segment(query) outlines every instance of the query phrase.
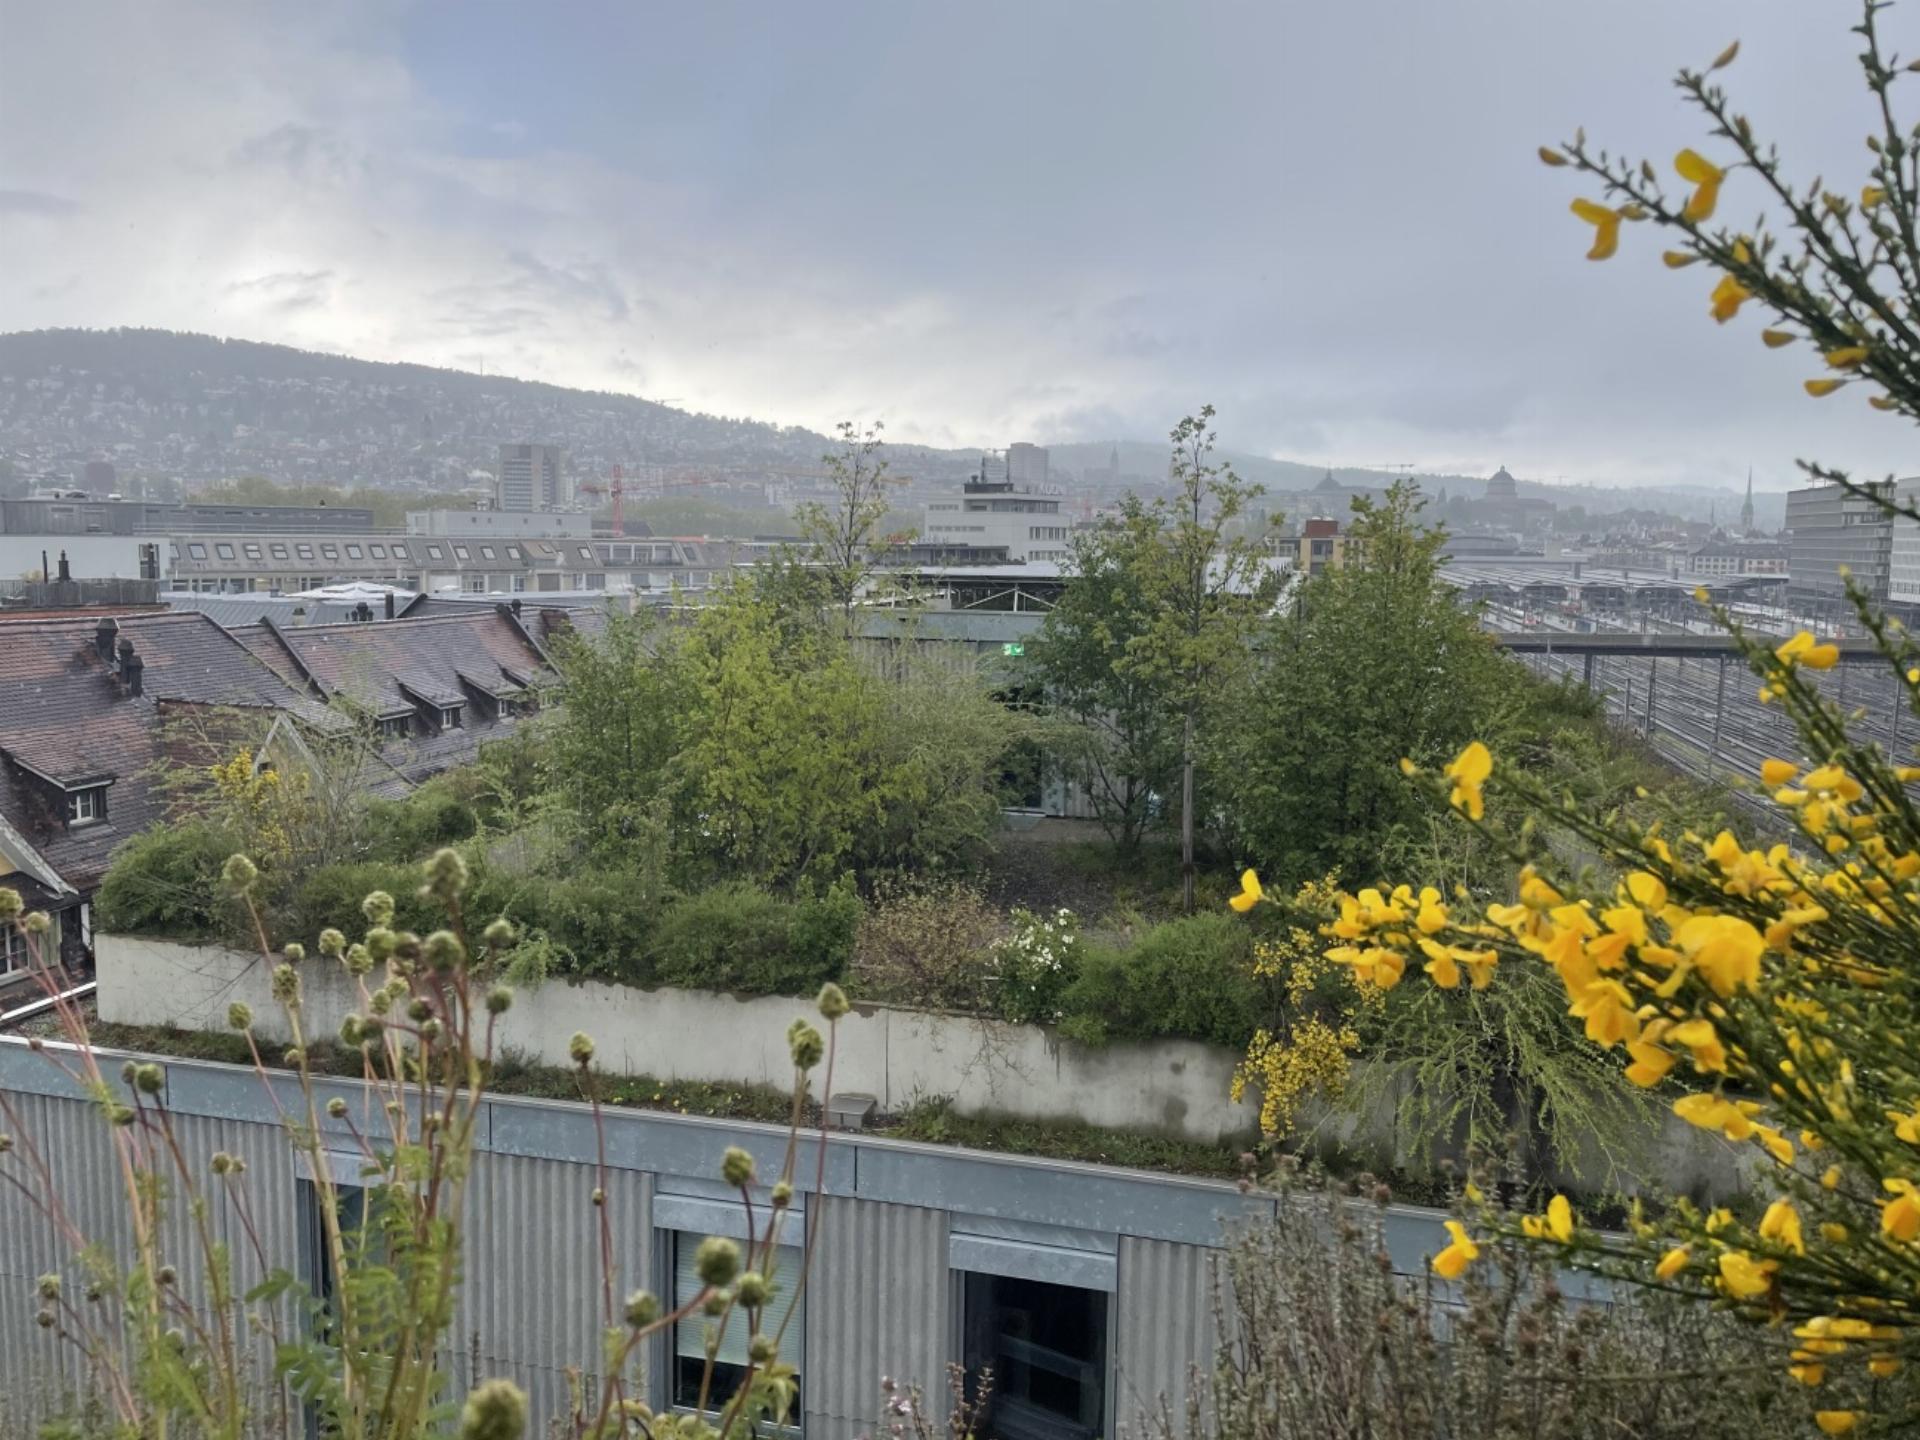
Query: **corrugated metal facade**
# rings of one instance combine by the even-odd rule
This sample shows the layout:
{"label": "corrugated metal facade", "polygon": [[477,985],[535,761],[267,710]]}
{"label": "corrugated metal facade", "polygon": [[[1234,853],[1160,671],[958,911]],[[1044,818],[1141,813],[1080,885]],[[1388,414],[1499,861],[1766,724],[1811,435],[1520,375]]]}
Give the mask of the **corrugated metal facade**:
{"label": "corrugated metal facade", "polygon": [[846,1440],[879,1430],[882,1377],[924,1387],[931,1413],[944,1416],[949,1313],[948,1218],[941,1210],[830,1197],[821,1202],[815,1251],[820,1258],[810,1282],[807,1300],[809,1373],[802,1378],[808,1440]]}
{"label": "corrugated metal facade", "polygon": [[[923,1386],[935,1417],[946,1414],[946,1366],[959,1358],[956,1318],[967,1250],[952,1239],[957,1228],[976,1250],[990,1236],[1002,1275],[1030,1247],[1037,1281],[1111,1287],[1109,1433],[1166,1394],[1179,1413],[1190,1368],[1210,1364],[1213,1329],[1208,1257],[1231,1222],[1273,1218],[1273,1200],[1193,1179],[847,1135],[802,1143],[795,1179],[818,1229],[817,1257],[806,1305],[802,1394],[807,1440],[847,1440],[878,1429],[882,1376]],[[497,1097],[486,1102],[468,1197],[466,1275],[446,1358],[449,1398],[464,1395],[474,1371],[512,1377],[531,1393],[537,1436],[568,1410],[567,1366],[599,1364],[602,1311],[599,1216],[592,1204],[598,1134],[584,1105]],[[779,1128],[623,1109],[606,1115],[607,1197],[617,1271],[615,1305],[634,1287],[665,1291],[666,1200],[721,1195],[714,1176],[725,1147],[740,1144],[770,1162],[786,1143]],[[247,1160],[242,1186],[268,1266],[298,1271],[311,1193],[265,1087],[245,1069],[162,1058],[177,1140],[195,1171],[221,1149]],[[100,1114],[45,1057],[0,1038],[0,1127],[32,1137],[79,1232],[124,1244],[122,1182]],[[32,1323],[34,1277],[57,1269],[79,1288],[73,1253],[12,1189],[0,1183],[0,1419],[48,1386],[81,1379],[76,1362]],[[208,1212],[217,1240],[233,1249],[237,1289],[254,1283],[263,1269],[229,1199]],[[1432,1250],[1442,1216],[1398,1209],[1387,1218],[1395,1256]],[[188,1215],[177,1213],[166,1223],[166,1257],[189,1276],[197,1263]],[[1055,1274],[1063,1257],[1103,1276],[1098,1283]],[[366,1099],[361,1087],[325,1081],[322,1094]],[[321,1120],[330,1145],[350,1146],[343,1124]],[[650,1375],[650,1400],[665,1401],[665,1374]],[[22,1175],[24,1144],[0,1162]],[[666,1347],[646,1357],[658,1370]]]}
{"label": "corrugated metal facade", "polygon": [[1118,1253],[1118,1293],[1125,1303],[1116,1305],[1111,1330],[1114,1353],[1113,1407],[1121,1430],[1139,1435],[1141,1415],[1156,1412],[1164,1399],[1181,1431],[1192,1371],[1197,1365],[1203,1372],[1211,1366],[1216,1325],[1213,1306],[1212,1251],[1197,1246],[1121,1236]]}

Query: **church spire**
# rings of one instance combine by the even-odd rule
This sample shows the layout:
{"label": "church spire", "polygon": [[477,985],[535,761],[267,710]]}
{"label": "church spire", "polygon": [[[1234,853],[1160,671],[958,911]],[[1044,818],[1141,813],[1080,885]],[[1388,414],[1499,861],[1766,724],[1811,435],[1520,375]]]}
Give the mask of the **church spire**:
{"label": "church spire", "polygon": [[1745,497],[1740,516],[1740,522],[1744,532],[1753,532],[1755,520],[1753,498],[1752,471],[1749,465]]}

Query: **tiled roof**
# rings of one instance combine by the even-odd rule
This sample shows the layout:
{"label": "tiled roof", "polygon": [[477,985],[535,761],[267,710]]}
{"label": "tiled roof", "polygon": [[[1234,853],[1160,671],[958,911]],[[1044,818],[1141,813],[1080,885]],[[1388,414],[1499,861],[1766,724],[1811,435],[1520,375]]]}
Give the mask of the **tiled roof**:
{"label": "tiled roof", "polygon": [[382,744],[376,764],[385,768],[366,782],[371,794],[392,794],[396,776],[414,784],[451,767],[472,762],[482,741],[511,731],[516,721],[471,703],[477,694],[492,699],[509,698],[555,677],[542,649],[522,627],[537,618],[532,611],[518,618],[493,606],[462,605],[418,618],[419,610],[391,623],[314,626],[288,630],[255,626],[234,634],[264,657],[277,649],[281,663],[304,681],[307,676],[328,696],[342,695],[379,717],[417,714],[421,707],[462,707],[462,724],[445,730],[420,732]]}
{"label": "tiled roof", "polygon": [[[114,641],[131,640],[142,663],[142,695],[132,695],[95,648],[96,618],[0,621],[0,757],[0,813],[70,885],[85,891],[96,884],[114,847],[158,818],[159,807],[150,771],[162,757],[162,709],[171,703],[317,711],[210,619],[197,613],[120,616]],[[106,823],[67,828],[60,782],[109,781]]]}
{"label": "tiled roof", "polygon": [[[545,658],[512,620],[491,609],[478,608],[473,612],[376,624],[350,624],[269,631],[303,676],[310,676],[326,694],[347,696],[380,715],[413,709],[417,702],[404,691],[403,684],[419,694],[466,697],[459,679],[462,671],[511,691],[519,689],[506,678],[506,669],[544,668]],[[241,636],[250,648],[260,641],[249,635]]]}

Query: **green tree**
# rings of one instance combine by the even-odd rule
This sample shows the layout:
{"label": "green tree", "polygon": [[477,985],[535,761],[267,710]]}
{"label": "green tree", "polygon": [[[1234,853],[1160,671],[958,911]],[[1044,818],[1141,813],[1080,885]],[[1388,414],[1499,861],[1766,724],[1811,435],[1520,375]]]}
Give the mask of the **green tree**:
{"label": "green tree", "polygon": [[1131,501],[1120,516],[1074,538],[1072,567],[1075,577],[1046,618],[1026,657],[1030,673],[1055,713],[1073,722],[1060,733],[1058,747],[1076,780],[1084,787],[1109,838],[1124,853],[1134,852],[1155,816],[1155,799],[1167,794],[1181,766],[1180,721],[1165,702],[1163,689],[1137,660],[1155,618],[1146,581],[1163,538],[1160,524],[1144,509]]}
{"label": "green tree", "polygon": [[875,421],[863,432],[851,420],[838,425],[839,444],[822,457],[836,493],[830,502],[806,502],[795,507],[795,518],[803,542],[789,562],[801,565],[820,588],[823,608],[839,611],[842,634],[852,634],[854,609],[868,588],[877,567],[893,482],[884,453],[881,422]]}
{"label": "green tree", "polygon": [[547,793],[574,825],[580,843],[618,854],[646,824],[665,789],[666,769],[685,733],[686,677],[678,656],[679,640],[648,613],[632,616],[610,615],[602,636],[568,638],[555,654],[565,682],[565,703],[540,718],[542,749],[541,772]]}
{"label": "green tree", "polygon": [[1162,685],[1181,726],[1181,834],[1183,909],[1192,913],[1195,893],[1196,782],[1204,720],[1223,681],[1245,663],[1249,637],[1277,593],[1278,578],[1257,544],[1242,535],[1229,538],[1246,503],[1263,491],[1240,480],[1229,464],[1214,461],[1213,406],[1205,405],[1197,416],[1184,417],[1172,430],[1171,467],[1176,496],[1170,504],[1156,502],[1151,511],[1160,522],[1165,542],[1151,552],[1145,579],[1153,617],[1136,650],[1139,665]]}
{"label": "green tree", "polygon": [[1357,499],[1343,563],[1305,581],[1259,637],[1260,663],[1243,677],[1231,726],[1219,727],[1218,792],[1238,852],[1293,884],[1333,871],[1356,873],[1425,839],[1432,808],[1399,774],[1402,756],[1423,764],[1450,758],[1474,733],[1485,733],[1494,711],[1512,706],[1508,688],[1492,682],[1512,665],[1501,658],[1471,612],[1461,607],[1438,573],[1445,532],[1420,528],[1418,488],[1398,481],[1379,504]]}
{"label": "green tree", "polygon": [[[1277,579],[1257,542],[1237,533],[1239,517],[1260,489],[1242,482],[1229,465],[1214,459],[1213,406],[1181,420],[1171,432],[1174,497],[1147,503],[1129,495],[1116,519],[1077,552],[1095,591],[1049,628],[1040,647],[1041,673],[1060,678],[1059,703],[1083,724],[1082,761],[1096,775],[1096,800],[1122,843],[1136,841],[1170,742],[1181,789],[1180,813],[1184,909],[1193,910],[1197,816],[1196,780],[1206,724],[1228,676],[1247,662],[1248,640],[1277,593]],[[1105,625],[1091,609],[1104,596],[1120,607]]]}

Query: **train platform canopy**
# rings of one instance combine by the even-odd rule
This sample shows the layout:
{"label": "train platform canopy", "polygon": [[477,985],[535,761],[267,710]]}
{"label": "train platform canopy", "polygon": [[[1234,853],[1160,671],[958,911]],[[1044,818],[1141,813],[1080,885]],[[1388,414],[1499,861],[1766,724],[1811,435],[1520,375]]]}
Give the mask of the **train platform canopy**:
{"label": "train platform canopy", "polygon": [[1522,597],[1561,600],[1642,597],[1651,599],[1686,596],[1704,585],[1715,597],[1760,592],[1784,585],[1786,577],[1778,575],[1744,576],[1673,574],[1661,570],[1603,567],[1566,561],[1537,561],[1522,563],[1448,562],[1441,567],[1441,579],[1472,598]]}

